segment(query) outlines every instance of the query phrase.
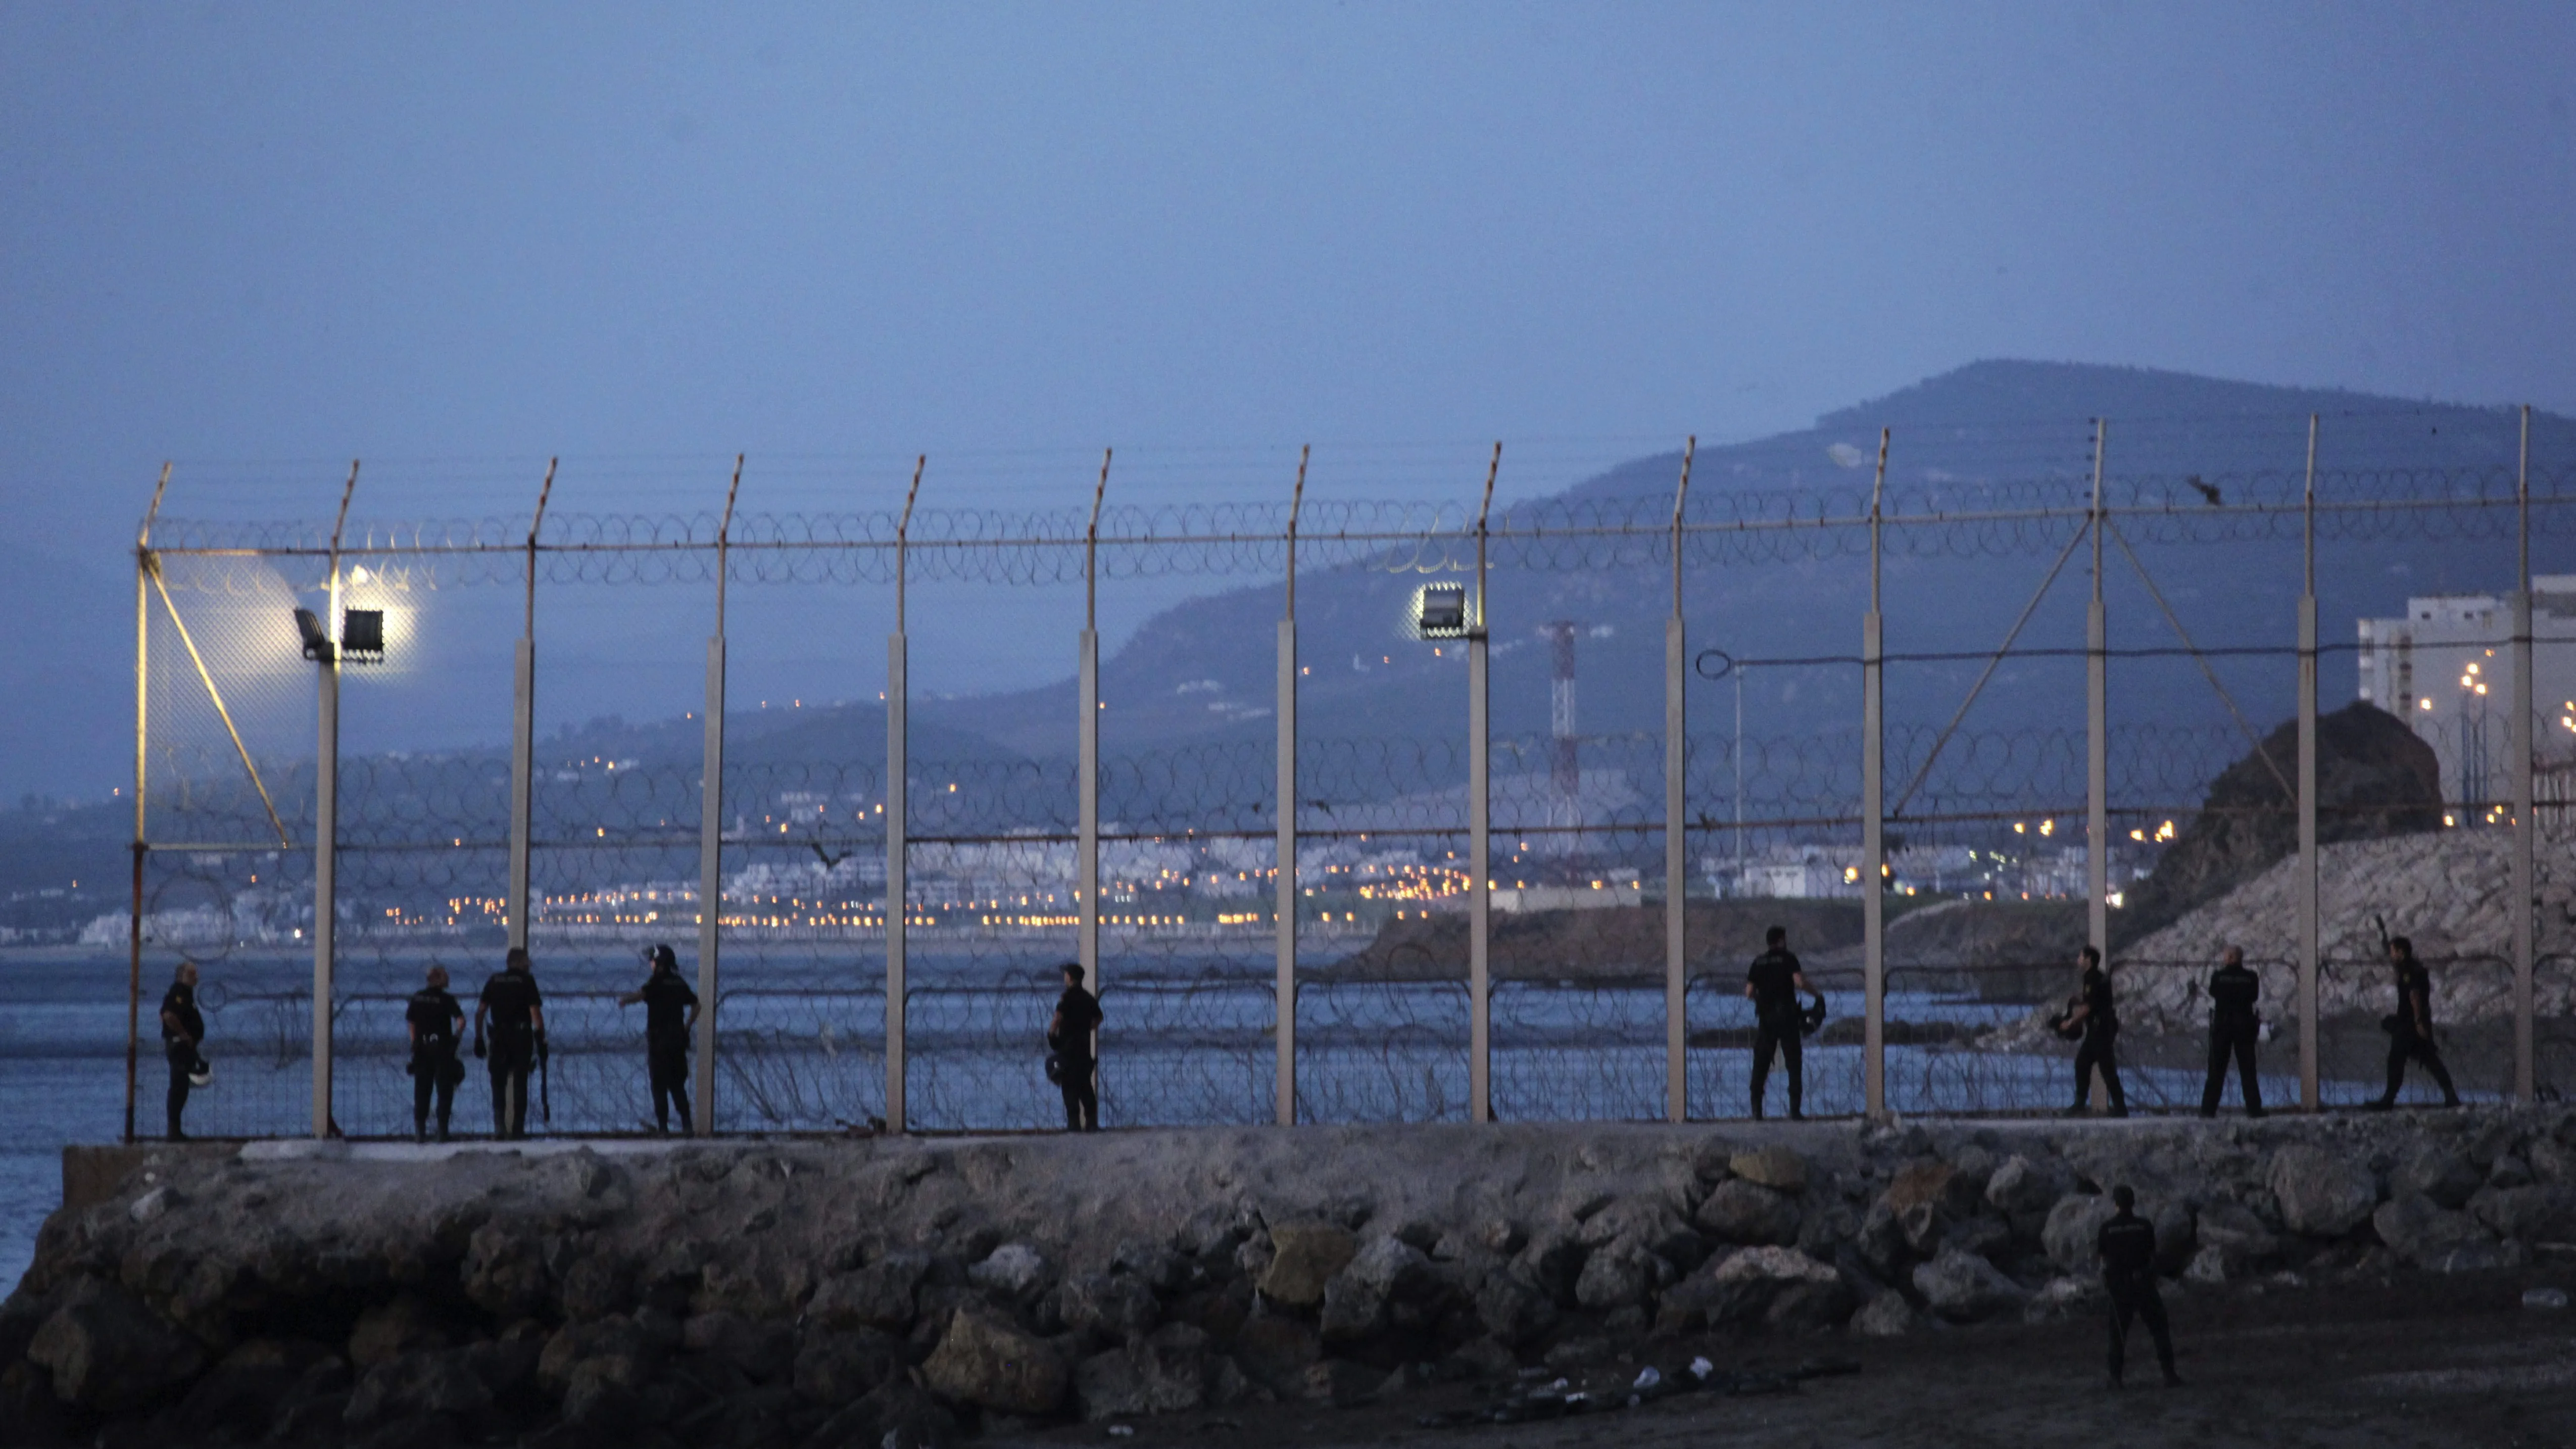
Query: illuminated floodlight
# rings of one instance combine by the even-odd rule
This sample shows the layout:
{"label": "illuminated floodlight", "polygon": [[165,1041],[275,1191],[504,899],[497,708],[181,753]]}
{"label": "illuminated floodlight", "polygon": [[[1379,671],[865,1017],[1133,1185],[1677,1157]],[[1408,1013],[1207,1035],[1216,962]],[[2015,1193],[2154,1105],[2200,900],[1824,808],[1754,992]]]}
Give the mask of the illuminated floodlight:
{"label": "illuminated floodlight", "polygon": [[1416,636],[1425,639],[1452,639],[1469,637],[1469,631],[1465,585],[1456,583],[1433,583],[1424,586],[1414,594],[1412,613]]}
{"label": "illuminated floodlight", "polygon": [[318,616],[311,610],[297,607],[294,611],[294,619],[301,641],[303,658],[327,663],[335,653],[334,647]]}
{"label": "illuminated floodlight", "polygon": [[351,609],[343,612],[340,645],[343,658],[366,662],[381,662],[385,652],[383,610]]}

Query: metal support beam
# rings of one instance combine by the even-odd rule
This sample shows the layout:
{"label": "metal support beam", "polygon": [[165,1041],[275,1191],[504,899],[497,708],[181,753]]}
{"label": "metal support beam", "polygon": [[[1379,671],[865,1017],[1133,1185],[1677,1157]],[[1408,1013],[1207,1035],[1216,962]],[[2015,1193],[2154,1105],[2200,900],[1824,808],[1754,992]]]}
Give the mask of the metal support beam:
{"label": "metal support beam", "polygon": [[2322,1109],[2320,1070],[2320,989],[2322,950],[2319,885],[2321,865],[2318,825],[2319,804],[2317,607],[2315,595],[2315,472],[2318,419],[2312,414],[2309,429],[2304,497],[2303,557],[2304,571],[2298,625],[2297,735],[2298,871],[2294,884],[2298,952],[2295,1008],[2299,1022],[2298,1055],[2302,1111],[2316,1112]]}
{"label": "metal support beam", "polygon": [[885,794],[885,941],[886,1121],[891,1132],[907,1131],[906,1062],[908,895],[908,640],[901,627],[889,637],[886,700],[887,768]]}
{"label": "metal support beam", "polygon": [[[1078,838],[1077,853],[1078,957],[1090,989],[1096,997],[1103,989],[1099,945],[1101,908],[1099,858],[1099,719],[1103,706],[1099,693],[1096,617],[1096,551],[1099,521],[1113,454],[1105,449],[1086,538],[1085,570],[1086,596],[1085,623],[1078,640]],[[1098,1051],[1093,1052],[1096,1085]]]}
{"label": "metal support beam", "polygon": [[1284,604],[1276,644],[1277,677],[1276,846],[1274,879],[1276,966],[1275,1004],[1275,1120],[1287,1127],[1297,1122],[1295,1041],[1297,1004],[1296,958],[1298,945],[1297,752],[1298,656],[1295,611],[1297,525],[1302,511],[1302,493],[1312,448],[1302,447],[1286,535]]}
{"label": "metal support beam", "polygon": [[1667,623],[1665,661],[1665,923],[1666,1113],[1668,1120],[1679,1124],[1687,1118],[1687,843],[1685,671],[1688,663],[1682,603],[1683,567],[1683,519],[1696,442],[1694,435],[1687,439],[1673,514],[1671,550],[1673,582],[1672,610]]}
{"label": "metal support beam", "polygon": [[318,734],[315,796],[313,984],[311,1092],[313,1135],[320,1140],[337,1134],[333,1111],[333,1038],[335,1022],[336,799],[339,722],[340,553],[347,515],[360,467],[354,460],[335,523],[328,563],[328,600],[323,625],[327,638],[318,661]]}
{"label": "metal support beam", "polygon": [[729,573],[729,532],[745,460],[738,454],[716,544],[716,600],[714,631],[708,640],[701,792],[698,969],[697,1059],[693,1085],[695,1134],[707,1138],[715,1134],[716,1053],[720,1004],[724,734],[726,699],[726,608]]}
{"label": "metal support beam", "polygon": [[535,616],[539,534],[550,498],[557,460],[550,459],[527,539],[523,630],[515,658],[509,853],[506,910],[508,946],[525,950],[529,943],[532,917],[531,865],[533,786]]}
{"label": "metal support beam", "polygon": [[1864,913],[1864,1111],[1875,1121],[1887,1116],[1884,1044],[1885,934],[1884,657],[1881,556],[1884,482],[1890,434],[1883,428],[1870,514],[1870,601],[1863,628],[1863,770],[1861,892]]}
{"label": "metal support beam", "polygon": [[[2107,801],[2107,632],[2103,593],[2103,539],[2106,524],[2102,501],[2106,423],[2097,419],[2091,524],[2092,550],[2092,593],[2087,612],[2087,941],[2102,954],[2104,971],[2110,970],[2107,937],[2109,831]],[[2099,1107],[2106,1090],[2099,1075],[2092,1091]]]}
{"label": "metal support beam", "polygon": [[146,857],[149,851],[146,797],[149,732],[149,628],[148,585],[156,567],[150,548],[150,534],[170,478],[171,464],[165,461],[145,520],[139,530],[137,546],[135,672],[135,740],[133,784],[132,895],[129,928],[129,989],[123,1141],[134,1142],[138,1079],[140,986]]}
{"label": "metal support beam", "polygon": [[2529,485],[2528,479],[2530,408],[2523,408],[2517,483],[2518,547],[2516,586],[2511,599],[2513,682],[2508,744],[2513,797],[2511,874],[2513,1002],[2513,1098],[2523,1103],[2535,1098],[2535,808],[2534,649],[2530,560]]}

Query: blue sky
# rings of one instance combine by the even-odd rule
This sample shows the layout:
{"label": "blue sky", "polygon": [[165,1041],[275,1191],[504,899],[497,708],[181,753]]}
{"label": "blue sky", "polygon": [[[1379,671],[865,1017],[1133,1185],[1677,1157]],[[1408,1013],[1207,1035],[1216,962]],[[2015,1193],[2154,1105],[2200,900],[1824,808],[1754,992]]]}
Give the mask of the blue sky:
{"label": "blue sky", "polygon": [[[24,618],[71,590],[115,650],[131,528],[159,463],[322,512],[344,460],[858,454],[1535,439],[1606,461],[1701,437],[1753,437],[1983,356],[2071,359],[2576,412],[2576,7],[2553,4],[523,6],[0,4],[0,490],[1,606]],[[380,513],[476,511],[466,474],[431,470]],[[14,712],[31,710],[39,650],[0,644]],[[54,774],[17,727],[0,789]]]}

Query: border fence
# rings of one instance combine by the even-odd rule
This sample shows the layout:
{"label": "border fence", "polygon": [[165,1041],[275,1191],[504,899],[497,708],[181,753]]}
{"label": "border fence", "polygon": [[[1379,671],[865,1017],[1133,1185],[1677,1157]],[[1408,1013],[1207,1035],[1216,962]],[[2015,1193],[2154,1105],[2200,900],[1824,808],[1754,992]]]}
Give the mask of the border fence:
{"label": "border fence", "polygon": [[[2312,1110],[2376,1095],[2385,973],[2362,913],[2326,902],[2325,859],[2348,842],[2486,840],[2473,901],[2414,916],[2468,1092],[2524,1100],[2576,1081],[2570,924],[2567,795],[2576,705],[2534,695],[2541,645],[2576,652],[2576,623],[2535,629],[2532,552],[2568,538],[2576,472],[2534,465],[2527,410],[2500,454],[2337,469],[2323,419],[2091,421],[1980,434],[1884,429],[1745,483],[1687,444],[1655,486],[1629,481],[1497,506],[1504,447],[1460,461],[1454,497],[1308,496],[1309,454],[1277,459],[1275,500],[1125,505],[1116,454],[1054,482],[1071,507],[922,508],[935,459],[869,480],[879,511],[752,511],[738,458],[700,513],[566,509],[550,463],[515,516],[451,523],[369,522],[364,466],[338,480],[337,507],[289,524],[186,516],[187,480],[165,469],[136,541],[136,738],[127,1133],[157,970],[197,959],[225,1068],[198,1119],[215,1135],[409,1131],[403,1001],[428,963],[449,964],[464,1000],[507,945],[539,959],[551,1043],[540,1114],[558,1132],[645,1130],[637,949],[670,941],[699,993],[691,1091],[700,1133],[1039,1129],[1058,1120],[1040,1045],[1061,961],[1081,962],[1104,1001],[1101,1106],[1111,1124],[1726,1117],[1742,1109],[1753,1022],[1741,974],[1761,922],[1786,914],[1831,1015],[1805,1052],[1811,1114],[1988,1113],[2065,1105],[2063,1055],[2031,1050],[2037,1011],[2069,990],[2074,945],[2104,946],[2147,1010],[2125,1038],[2130,1098],[2143,1108],[2197,1106],[2200,1067],[2184,1010],[2212,961],[2153,956],[2159,935],[2115,932],[2169,850],[2279,860],[2280,928],[2247,952],[2267,980],[2267,1092]],[[2436,828],[2399,765],[2338,774],[2320,666],[2369,654],[2321,629],[2318,578],[2431,548],[2475,555],[2501,580],[2485,668],[2379,695],[2444,762]],[[916,692],[914,640],[926,599],[1072,653],[1044,744],[1006,749],[968,727],[980,706]],[[1136,644],[1214,663],[1139,700],[1110,697],[1101,646],[1103,592],[1225,587]],[[599,725],[553,678],[587,668],[651,679],[661,723]],[[511,743],[427,753],[381,746],[430,693]],[[890,616],[881,670],[820,647]],[[1593,659],[1612,728],[1579,725],[1576,652]],[[2226,460],[2269,448],[2278,468],[2196,466],[2196,448]]]}

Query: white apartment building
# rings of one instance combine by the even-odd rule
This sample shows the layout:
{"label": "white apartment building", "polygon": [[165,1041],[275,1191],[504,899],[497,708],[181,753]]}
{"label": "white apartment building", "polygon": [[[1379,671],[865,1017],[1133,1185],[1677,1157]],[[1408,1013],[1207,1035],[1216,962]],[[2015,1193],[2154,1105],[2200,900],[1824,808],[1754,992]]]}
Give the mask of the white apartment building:
{"label": "white apartment building", "polygon": [[[2464,826],[2510,798],[2508,711],[2514,688],[2510,613],[2503,595],[2441,595],[2410,598],[2405,618],[2359,620],[2358,697],[2403,718],[2436,751],[2446,803],[2460,808]],[[2546,575],[2533,578],[2534,707],[2537,718],[2537,760],[2545,770],[2576,762],[2576,575]]]}

